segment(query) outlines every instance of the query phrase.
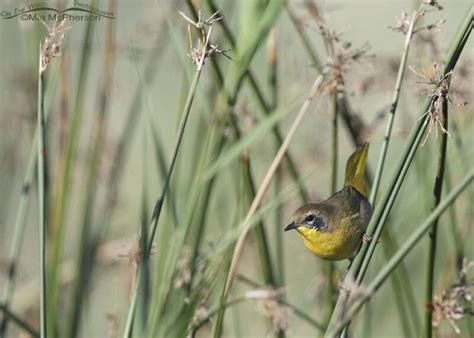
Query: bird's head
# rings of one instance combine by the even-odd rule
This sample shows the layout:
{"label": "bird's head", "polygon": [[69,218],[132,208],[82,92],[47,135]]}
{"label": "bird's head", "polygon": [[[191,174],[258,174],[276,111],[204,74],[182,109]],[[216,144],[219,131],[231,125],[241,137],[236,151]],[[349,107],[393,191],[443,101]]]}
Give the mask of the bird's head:
{"label": "bird's head", "polygon": [[298,228],[302,227],[318,231],[323,231],[327,229],[328,225],[328,219],[327,210],[326,210],[317,204],[308,204],[297,209],[293,214],[293,220],[290,224],[286,226],[284,230],[286,231],[294,229],[298,230]]}

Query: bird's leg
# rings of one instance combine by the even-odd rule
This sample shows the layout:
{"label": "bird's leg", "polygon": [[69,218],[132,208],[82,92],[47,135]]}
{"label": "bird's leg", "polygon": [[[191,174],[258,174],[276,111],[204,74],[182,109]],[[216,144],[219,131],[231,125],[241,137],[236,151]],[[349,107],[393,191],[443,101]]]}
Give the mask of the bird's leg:
{"label": "bird's leg", "polygon": [[[352,265],[354,261],[355,257],[359,250],[358,249],[355,254],[351,257],[349,259],[349,264],[344,274],[342,274],[339,280],[338,285],[341,290],[343,287],[343,283],[345,278],[349,272]],[[364,232],[362,235],[362,241],[366,244],[368,244],[372,239],[373,238]],[[361,244],[360,246],[359,244],[359,249],[360,249]]]}

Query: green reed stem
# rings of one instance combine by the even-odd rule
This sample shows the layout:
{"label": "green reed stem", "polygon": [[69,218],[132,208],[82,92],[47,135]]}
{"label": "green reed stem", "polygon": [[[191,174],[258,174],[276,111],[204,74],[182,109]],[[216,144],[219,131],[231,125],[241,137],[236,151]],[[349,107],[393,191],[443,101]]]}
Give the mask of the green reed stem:
{"label": "green reed stem", "polygon": [[[455,206],[449,209],[450,227],[450,231],[452,238],[453,243],[456,251],[456,255],[455,262],[456,262],[455,271],[461,270],[462,266],[462,262],[465,255],[464,252],[464,246],[462,236],[458,227],[459,221],[457,216]],[[446,169],[446,178],[445,182],[446,186],[444,189],[451,190],[452,186],[450,180],[451,177],[450,172],[449,162],[445,163]]]}
{"label": "green reed stem", "polygon": [[404,50],[402,54],[392,100],[389,113],[389,117],[386,128],[383,142],[375,174],[374,181],[371,188],[371,192],[369,200],[374,209],[375,203],[383,171],[392,130],[393,125],[400,95],[401,87],[405,73],[408,56],[414,30],[418,17],[418,11],[414,11],[411,22],[405,39]]}
{"label": "green reed stem", "polygon": [[39,63],[38,94],[37,129],[38,131],[38,153],[37,170],[38,198],[39,206],[38,204],[39,238],[39,246],[40,250],[39,254],[40,262],[40,334],[41,338],[47,338],[46,320],[47,308],[46,302],[47,296],[46,287],[46,235],[47,227],[46,210],[45,163],[46,159],[45,136],[44,96],[44,90],[43,86],[44,82],[44,71],[42,63],[42,57],[41,48],[40,46]]}
{"label": "green reed stem", "polygon": [[356,265],[356,282],[360,284],[368,268],[369,263],[381,234],[385,223],[406,175],[410,166],[412,160],[421,141],[423,135],[426,129],[425,119],[422,124],[421,121],[414,130],[408,143],[407,148],[401,161],[399,166],[396,171],[396,174],[393,178],[391,183],[384,196],[382,207],[376,209],[372,219],[374,220],[375,228],[373,232],[370,232],[372,239],[369,244],[366,251],[362,251],[363,255],[360,257],[368,257]]}
{"label": "green reed stem", "polygon": [[470,184],[474,178],[474,170],[473,168],[449,194],[446,198],[442,200],[439,204],[421,224],[416,229],[408,239],[404,243],[395,254],[379,272],[368,286],[365,288],[366,294],[351,304],[344,316],[338,319],[325,335],[328,338],[336,337],[338,333],[356,314],[364,304],[375,295],[376,291],[381,287],[387,278],[394,270],[397,266],[411,251],[415,247],[434,224],[434,223],[442,214]]}
{"label": "green reed stem", "polygon": [[[153,140],[154,148],[156,155],[156,162],[158,166],[160,173],[160,179],[165,180],[167,173],[167,162],[163,145],[155,125],[149,120],[150,124],[151,134]],[[175,227],[178,223],[178,214],[176,204],[170,190],[168,193],[168,200],[169,210],[172,216]]]}
{"label": "green reed stem", "polygon": [[[184,105],[182,118],[179,127],[169,166],[168,171],[160,196],[155,205],[151,222],[150,233],[147,250],[150,251],[152,246],[161,212],[171,178],[181,144],[189,115],[194,98],[204,62],[205,53],[204,53],[197,67],[194,76],[193,81],[189,90],[188,96]],[[213,27],[209,27],[208,35],[209,37]],[[204,50],[207,48],[208,38],[205,43]]]}
{"label": "green reed stem", "polygon": [[[432,301],[434,286],[434,275],[436,254],[437,242],[437,230],[439,218],[436,218],[429,235],[430,237],[428,253],[428,264],[426,285],[425,308],[425,336],[430,338],[433,336],[432,317]],[[444,178],[446,158],[447,141],[448,135],[443,132],[439,143],[438,154],[437,172],[434,185],[434,203],[433,208],[436,208],[440,204]],[[440,123],[443,129],[447,130],[448,126],[448,103],[446,98],[442,103],[442,107],[440,117]]]}
{"label": "green reed stem", "polygon": [[[170,183],[171,177],[184,134],[185,129],[190,113],[192,104],[200,77],[202,68],[202,64],[198,65],[198,66],[189,91],[183,111],[182,119],[178,129],[177,136],[173,150],[169,166],[168,173],[164,182],[161,194],[156,203],[152,218],[148,243],[148,250],[150,252],[156,231],[164,200]],[[204,59],[203,57],[201,63]]]}

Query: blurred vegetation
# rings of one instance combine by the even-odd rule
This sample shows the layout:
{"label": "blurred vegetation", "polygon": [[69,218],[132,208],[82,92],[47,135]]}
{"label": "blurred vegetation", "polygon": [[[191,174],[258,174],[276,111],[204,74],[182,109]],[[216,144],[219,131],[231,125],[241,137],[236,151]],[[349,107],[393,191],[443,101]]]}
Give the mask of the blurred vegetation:
{"label": "blurred vegetation", "polygon": [[[46,336],[51,337],[319,337],[339,334],[356,337],[428,337],[473,336],[473,219],[474,118],[472,69],[474,57],[472,3],[468,1],[326,2],[308,0],[166,1],[85,0],[79,3],[115,13],[115,19],[54,22],[13,18],[0,20],[1,61],[0,66],[0,192],[0,337]],[[303,203],[321,201],[342,186],[344,164],[351,152],[365,141],[370,143],[367,177],[375,213],[367,231],[373,240],[363,246],[343,283],[348,262],[327,263],[307,251],[295,233],[283,233],[293,211]],[[66,8],[77,4],[71,1],[45,1],[50,8]],[[0,1],[0,11],[21,6],[16,1]]]}

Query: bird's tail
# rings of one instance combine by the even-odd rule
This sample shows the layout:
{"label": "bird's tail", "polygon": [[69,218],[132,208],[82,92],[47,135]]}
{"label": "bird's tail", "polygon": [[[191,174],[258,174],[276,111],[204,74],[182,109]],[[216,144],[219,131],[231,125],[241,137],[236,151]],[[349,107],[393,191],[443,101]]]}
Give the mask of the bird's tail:
{"label": "bird's tail", "polygon": [[369,145],[367,142],[362,147],[358,148],[349,158],[346,165],[345,178],[344,186],[351,186],[353,187],[366,197],[368,196],[368,192],[364,180],[364,176]]}

